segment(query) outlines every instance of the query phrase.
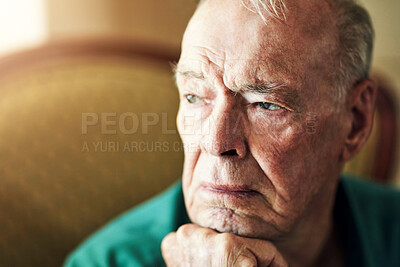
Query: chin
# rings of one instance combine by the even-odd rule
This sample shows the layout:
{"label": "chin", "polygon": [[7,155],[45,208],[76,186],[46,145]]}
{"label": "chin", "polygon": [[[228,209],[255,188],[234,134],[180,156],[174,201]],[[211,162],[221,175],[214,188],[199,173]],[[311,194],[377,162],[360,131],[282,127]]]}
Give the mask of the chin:
{"label": "chin", "polygon": [[264,222],[259,218],[236,213],[234,210],[226,208],[209,208],[195,213],[194,217],[189,213],[191,221],[203,227],[213,229],[221,233],[230,233],[245,237],[271,240],[278,238],[281,235],[276,230],[274,226],[268,223]]}

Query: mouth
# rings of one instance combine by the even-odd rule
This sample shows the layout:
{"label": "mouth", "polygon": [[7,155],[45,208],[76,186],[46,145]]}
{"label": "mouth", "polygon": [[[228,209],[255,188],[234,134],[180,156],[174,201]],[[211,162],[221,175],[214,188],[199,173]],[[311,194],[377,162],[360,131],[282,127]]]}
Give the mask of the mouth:
{"label": "mouth", "polygon": [[233,197],[244,198],[251,197],[261,194],[257,191],[253,190],[247,186],[243,185],[205,185],[201,187],[201,189],[209,192],[221,195],[231,196]]}

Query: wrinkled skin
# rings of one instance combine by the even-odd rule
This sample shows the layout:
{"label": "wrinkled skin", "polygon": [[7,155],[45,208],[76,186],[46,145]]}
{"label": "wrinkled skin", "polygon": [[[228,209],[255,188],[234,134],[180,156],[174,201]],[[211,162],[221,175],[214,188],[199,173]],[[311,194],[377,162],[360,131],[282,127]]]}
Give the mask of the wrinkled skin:
{"label": "wrinkled skin", "polygon": [[[327,240],[331,229],[331,212],[337,181],[345,161],[349,159],[361,148],[368,136],[371,127],[375,89],[373,82],[368,80],[358,84],[347,98],[335,101],[337,89],[331,78],[337,64],[336,30],[333,25],[334,17],[325,1],[301,1],[301,6],[291,3],[285,24],[269,17],[264,24],[260,16],[245,9],[239,1],[209,0],[200,6],[191,20],[184,35],[181,58],[177,66],[177,83],[182,100],[177,119],[178,128],[186,148],[183,178],[183,188],[186,207],[190,218],[197,228],[191,228],[193,235],[198,239],[204,229],[214,229],[213,234],[228,233],[238,237],[231,242],[245,242],[241,238],[255,238],[274,245],[278,250],[270,253],[284,256],[291,265],[311,264],[318,256]],[[176,234],[168,236],[168,243],[173,243],[175,259],[191,258],[182,249],[185,238]],[[249,89],[272,83],[272,89],[259,92]],[[173,252],[167,246],[163,246],[164,259]],[[303,251],[301,256],[297,255],[300,247],[307,245],[307,251]],[[169,265],[177,265],[168,258]],[[186,236],[196,244],[194,237]]]}
{"label": "wrinkled skin", "polygon": [[233,234],[226,233],[220,234],[208,228],[203,228],[194,224],[188,224],[180,227],[177,233],[171,233],[164,238],[162,245],[166,262],[173,266],[235,266],[239,267],[250,266],[268,266],[281,267],[288,266],[286,262],[273,244],[270,242],[262,240],[239,237]]}

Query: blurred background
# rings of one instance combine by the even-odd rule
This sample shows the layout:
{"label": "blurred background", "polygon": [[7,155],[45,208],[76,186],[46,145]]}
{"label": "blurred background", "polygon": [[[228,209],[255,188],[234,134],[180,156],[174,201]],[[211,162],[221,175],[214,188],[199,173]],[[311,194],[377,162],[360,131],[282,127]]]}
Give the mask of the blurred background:
{"label": "blurred background", "polygon": [[[181,39],[186,25],[197,4],[196,0],[85,0],[0,0],[0,262],[0,266],[60,266],[67,254],[79,244],[83,239],[115,216],[166,188],[180,176],[183,158],[174,120],[177,111],[178,99],[169,63],[178,60]],[[400,1],[396,0],[362,0],[363,4],[370,12],[376,31],[376,38],[373,62],[373,73],[383,92],[379,99],[380,107],[371,140],[361,154],[346,167],[346,172],[354,173],[391,186],[400,186],[400,152],[398,110],[400,91]],[[139,130],[128,135],[123,129],[135,127],[133,113],[138,116]],[[86,121],[87,133],[83,132],[83,114],[90,114],[91,121]],[[153,127],[147,132],[143,130],[143,122]],[[121,117],[126,125],[121,129]],[[105,134],[105,128],[114,132]]]}

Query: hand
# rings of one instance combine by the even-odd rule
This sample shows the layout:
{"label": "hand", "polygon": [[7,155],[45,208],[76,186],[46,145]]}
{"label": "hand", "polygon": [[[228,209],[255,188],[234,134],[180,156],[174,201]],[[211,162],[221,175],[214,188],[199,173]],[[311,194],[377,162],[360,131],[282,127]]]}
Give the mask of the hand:
{"label": "hand", "polygon": [[268,241],[241,237],[233,234],[225,233],[219,233],[211,229],[201,227],[194,224],[187,224],[182,226],[175,232],[170,233],[163,239],[161,247],[164,260],[168,266],[245,266],[271,266],[282,267],[288,265],[276,248],[272,243]]}

